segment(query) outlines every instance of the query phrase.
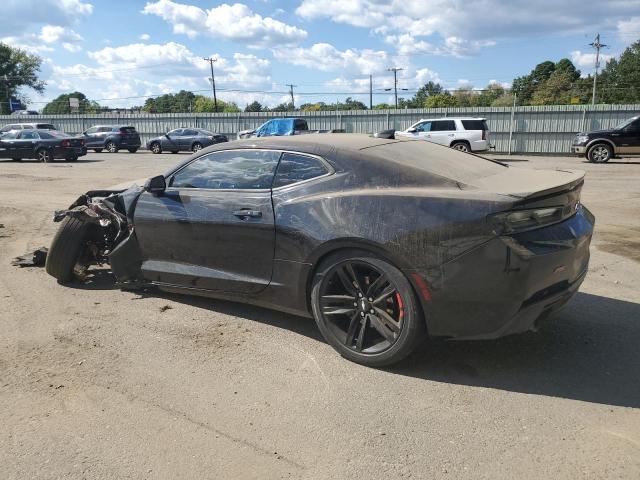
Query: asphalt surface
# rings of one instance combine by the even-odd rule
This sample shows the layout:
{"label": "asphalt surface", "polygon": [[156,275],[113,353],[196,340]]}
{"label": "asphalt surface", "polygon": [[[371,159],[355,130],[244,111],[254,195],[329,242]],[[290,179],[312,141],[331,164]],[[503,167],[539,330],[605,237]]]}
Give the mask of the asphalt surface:
{"label": "asphalt surface", "polygon": [[139,154],[90,154],[76,163],[0,162],[0,477],[6,479],[43,478],[95,478],[330,479],[471,478],[640,479],[640,159],[592,165],[570,157],[516,157],[509,159],[515,167],[584,169],[588,172],[582,199],[597,217],[590,272],[579,293],[564,310],[552,317],[538,332],[487,342],[430,342],[398,366],[376,371],[343,360],[322,340],[312,320],[233,303],[173,295],[133,293],[114,289],[108,270],[96,271],[90,283],[61,286],[40,268],[19,268],[9,265],[12,258],[49,243],[57,227],[50,221],[53,210],[66,207],[83,191],[161,173],[186,156]]}

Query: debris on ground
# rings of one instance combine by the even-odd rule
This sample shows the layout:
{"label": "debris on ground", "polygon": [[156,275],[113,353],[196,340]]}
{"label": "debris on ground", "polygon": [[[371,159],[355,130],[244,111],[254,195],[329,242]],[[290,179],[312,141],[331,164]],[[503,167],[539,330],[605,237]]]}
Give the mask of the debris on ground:
{"label": "debris on ground", "polygon": [[161,313],[173,308],[169,305],[165,305],[161,307],[159,308],[161,309],[159,309]]}
{"label": "debris on ground", "polygon": [[40,267],[45,265],[48,249],[45,247],[40,247],[34,251],[17,257],[12,260],[11,264],[15,266],[26,267]]}

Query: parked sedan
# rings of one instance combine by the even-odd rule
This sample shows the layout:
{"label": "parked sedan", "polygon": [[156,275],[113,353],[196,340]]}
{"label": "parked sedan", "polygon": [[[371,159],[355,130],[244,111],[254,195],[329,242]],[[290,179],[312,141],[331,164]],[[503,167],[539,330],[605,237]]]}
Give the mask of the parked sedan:
{"label": "parked sedan", "polygon": [[58,158],[68,161],[76,161],[78,157],[86,155],[87,150],[83,140],[71,136],[63,132],[52,130],[29,129],[10,132],[0,138],[0,158],[10,158],[16,161],[35,158],[42,162],[50,162]]}
{"label": "parked sedan", "polygon": [[92,149],[96,152],[99,153],[105,150],[111,153],[116,153],[121,149],[127,149],[130,153],[134,153],[141,147],[141,141],[139,135],[134,126],[120,125],[108,125],[106,126],[94,126],[83,132],[80,136],[85,142],[88,149]]}
{"label": "parked sedan", "polygon": [[257,138],[217,145],[195,154],[165,174],[150,178],[144,186],[88,192],[54,218],[62,223],[52,243],[46,263],[47,272],[61,281],[68,281],[94,263],[109,264],[116,279],[128,288],[155,286],[168,291],[232,299],[314,317],[325,339],[346,358],[371,366],[391,365],[409,354],[424,335],[463,339],[491,339],[536,328],[538,320],[560,307],[574,295],[586,275],[594,217],[580,202],[584,172],[530,170],[513,167],[423,141],[399,141],[352,134],[328,134]]}
{"label": "parked sedan", "polygon": [[197,152],[202,149],[211,145],[228,141],[228,138],[224,135],[211,132],[207,130],[196,128],[178,128],[158,137],[152,139],[147,142],[147,148],[155,154],[161,153],[168,150],[172,153],[176,153],[180,151],[188,151]]}

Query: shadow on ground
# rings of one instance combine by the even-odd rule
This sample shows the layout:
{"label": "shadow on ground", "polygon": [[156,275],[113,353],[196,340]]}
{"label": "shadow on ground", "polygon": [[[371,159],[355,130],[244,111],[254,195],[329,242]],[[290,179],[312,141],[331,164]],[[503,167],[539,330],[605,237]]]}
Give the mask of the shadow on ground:
{"label": "shadow on ground", "polygon": [[[408,358],[399,364],[385,370],[390,373],[446,383],[493,388],[516,392],[557,397],[611,405],[640,408],[640,304],[579,292],[565,309],[550,317],[539,331],[491,341],[450,341],[434,340],[425,342]],[[239,303],[154,291],[137,291],[141,298],[149,296],[165,299],[282,328],[324,342],[312,319],[295,316]],[[96,270],[88,283],[71,285],[85,289],[113,289],[113,277],[108,270]]]}

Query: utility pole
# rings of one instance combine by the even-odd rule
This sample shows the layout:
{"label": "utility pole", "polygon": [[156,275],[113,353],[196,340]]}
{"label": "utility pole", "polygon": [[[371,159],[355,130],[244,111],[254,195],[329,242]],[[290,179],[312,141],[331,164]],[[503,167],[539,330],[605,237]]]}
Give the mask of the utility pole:
{"label": "utility pole", "polygon": [[395,105],[396,110],[398,107],[397,85],[397,72],[405,69],[401,68],[393,67],[394,68],[389,68],[388,71],[392,71],[394,74],[394,85]]}
{"label": "utility pole", "polygon": [[218,59],[216,58],[202,58],[206,61],[210,63],[211,73],[211,80],[213,93],[214,101],[214,112],[218,113],[217,112],[217,99],[216,94],[215,79],[214,75],[213,64]]}
{"label": "utility pole", "polygon": [[594,42],[589,44],[591,46],[596,50],[595,71],[593,83],[592,101],[592,105],[595,105],[596,99],[596,89],[599,65],[599,56],[601,48],[607,47],[607,45],[600,43],[600,34],[598,33],[596,37]]}
{"label": "utility pole", "polygon": [[290,93],[291,99],[292,109],[295,110],[294,91],[294,87],[297,87],[297,85],[290,84],[286,84],[284,85],[290,87]]}
{"label": "utility pole", "polygon": [[370,90],[369,95],[370,105],[369,107],[371,111],[372,109],[372,77],[371,73],[369,77],[370,83]]}

